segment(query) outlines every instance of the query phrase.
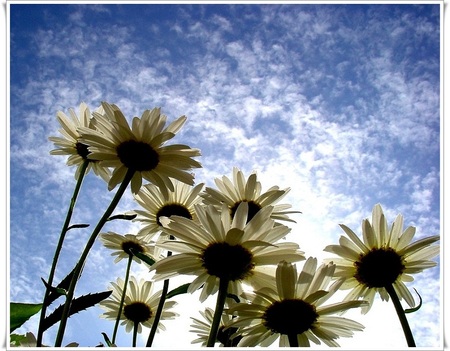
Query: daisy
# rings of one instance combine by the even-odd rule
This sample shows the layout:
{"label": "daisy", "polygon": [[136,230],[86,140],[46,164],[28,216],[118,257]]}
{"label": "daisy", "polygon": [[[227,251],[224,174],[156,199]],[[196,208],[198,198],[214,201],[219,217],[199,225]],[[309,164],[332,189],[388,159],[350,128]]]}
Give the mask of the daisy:
{"label": "daisy", "polygon": [[263,207],[247,224],[248,204],[244,201],[238,208],[232,221],[226,210],[220,212],[212,205],[205,207],[194,205],[200,223],[182,217],[172,216],[165,225],[164,232],[178,239],[166,241],[159,244],[163,248],[179,253],[155,263],[150,269],[156,272],[155,279],[166,279],[181,274],[195,275],[198,277],[189,285],[188,292],[194,292],[204,285],[199,299],[203,302],[209,295],[215,294],[218,290],[220,280],[229,282],[228,293],[238,296],[242,293],[241,283],[245,281],[256,286],[260,286],[266,282],[264,272],[257,269],[261,266],[274,265],[284,259],[295,261],[303,260],[304,256],[297,243],[276,243],[279,239],[284,238],[291,229],[283,225],[274,226],[275,221],[271,219],[272,206]]}
{"label": "daisy", "polygon": [[439,245],[430,245],[440,239],[439,236],[434,236],[423,238],[415,242],[411,242],[415,234],[415,227],[410,226],[403,232],[403,216],[399,214],[389,230],[381,205],[377,204],[373,208],[371,224],[367,218],[362,221],[363,241],[351,229],[344,225],[340,225],[350,240],[342,235],[339,241],[340,245],[329,245],[324,250],[342,257],[333,260],[337,265],[335,276],[345,279],[342,289],[352,289],[345,299],[352,300],[360,297],[368,301],[369,305],[362,309],[363,314],[368,312],[374,300],[375,294],[379,294],[382,300],[389,301],[388,289],[392,287],[400,299],[405,299],[409,306],[413,307],[415,303],[411,293],[404,283],[413,281],[414,279],[411,274],[419,273],[425,269],[436,266],[436,262],[429,260],[439,254]]}
{"label": "daisy", "polygon": [[353,331],[361,331],[364,327],[356,321],[332,315],[348,309],[363,306],[366,301],[353,301],[341,302],[323,306],[323,303],[333,295],[341,283],[339,280],[329,287],[335,268],[334,264],[323,264],[317,269],[317,259],[311,257],[306,261],[301,273],[297,276],[296,266],[286,261],[279,262],[276,274],[276,289],[267,287],[246,295],[251,298],[251,303],[240,303],[226,311],[238,316],[227,325],[231,327],[238,328],[242,339],[237,346],[270,346],[278,337],[280,346],[310,347],[310,340],[318,345],[322,342],[329,346],[339,346],[335,340],[341,337],[349,337],[353,335]]}
{"label": "daisy", "polygon": [[275,205],[291,190],[288,188],[280,190],[278,186],[274,186],[262,193],[261,183],[257,179],[256,173],[252,173],[246,181],[243,172],[234,166],[233,171],[233,181],[224,175],[221,180],[216,178],[215,183],[218,188],[218,191],[209,187],[205,187],[205,192],[200,195],[204,198],[204,203],[213,205],[220,209],[223,203],[227,205],[231,215],[233,217],[238,207],[241,202],[247,202],[249,207],[248,214],[248,221],[262,208],[270,205],[274,207],[271,215],[271,219],[295,222],[287,216],[292,213],[301,213],[298,211],[285,211],[292,206],[287,204],[281,205]]}
{"label": "daisy", "polygon": [[202,166],[190,157],[200,156],[199,149],[193,149],[186,145],[176,144],[164,146],[167,141],[173,138],[185,123],[187,117],[181,116],[165,128],[167,117],[161,114],[159,108],[144,111],[141,118],[134,117],[131,128],[118,106],[102,102],[104,113],[93,113],[93,123],[97,130],[82,127],[78,129],[82,136],[81,141],[88,146],[89,158],[98,159],[102,166],[115,168],[108,184],[108,189],[111,190],[124,180],[128,171],[134,172],[131,181],[131,188],[133,193],[137,193],[141,187],[143,178],[158,186],[164,192],[167,188],[173,192],[174,188],[170,178],[175,178],[184,183],[192,185],[194,176],[189,171]]}
{"label": "daisy", "polygon": [[149,240],[163,228],[160,219],[163,217],[170,217],[173,215],[181,216],[189,219],[196,220],[194,205],[199,204],[202,199],[198,196],[204,184],[200,183],[194,187],[175,180],[174,183],[174,191],[163,192],[156,185],[150,184],[142,186],[140,191],[134,195],[135,200],[145,209],[133,211],[138,215],[134,221],[140,221],[144,225],[138,233],[138,237],[144,240]]}
{"label": "daisy", "polygon": [[110,256],[117,256],[114,261],[115,264],[123,259],[128,259],[131,255],[133,260],[137,263],[141,263],[141,261],[136,255],[132,255],[132,251],[136,253],[141,253],[151,257],[155,261],[162,257],[162,250],[154,245],[152,245],[145,241],[140,239],[134,234],[128,234],[122,235],[112,232],[105,233],[101,233],[100,238],[106,248],[110,249],[115,251]]}
{"label": "daisy", "polygon": [[[191,325],[192,329],[189,331],[192,332],[197,333],[198,338],[192,341],[192,344],[201,342],[202,346],[206,346],[211,326],[213,322],[214,311],[211,308],[207,307],[204,311],[200,311],[200,313],[203,318],[201,319],[190,317],[194,321]],[[229,314],[222,314],[221,318],[221,322],[217,336],[217,341],[221,343],[221,346],[230,347],[236,347],[241,338],[240,336],[236,336],[232,339],[230,339],[230,336],[237,333],[238,328],[225,328],[231,322],[232,318]]]}
{"label": "daisy", "polygon": [[[142,278],[139,284],[133,275],[129,281],[126,295],[125,297],[123,310],[120,318],[122,321],[121,325],[125,325],[126,333],[134,329],[134,333],[142,333],[142,326],[150,328],[153,323],[161,294],[161,290],[152,294],[153,287],[153,283],[149,281],[144,281]],[[118,278],[116,283],[112,282],[110,287],[113,291],[109,298],[101,302],[99,305],[107,311],[100,316],[111,320],[116,320],[118,314],[120,302],[124,285],[124,281]],[[161,320],[174,319],[178,314],[170,310],[176,305],[176,301],[169,301],[165,303],[163,311],[161,315]],[[158,329],[165,330],[164,324],[158,323]],[[135,346],[135,338],[133,344]]]}
{"label": "daisy", "polygon": [[69,109],[70,118],[61,111],[57,111],[57,118],[62,128],[59,131],[64,137],[49,137],[50,141],[54,142],[57,149],[51,150],[49,154],[56,155],[69,155],[67,162],[68,166],[78,165],[75,174],[75,179],[79,178],[83,165],[86,160],[89,161],[85,173],[87,174],[91,168],[96,175],[100,177],[107,182],[109,181],[110,175],[108,168],[101,166],[98,161],[92,158],[88,158],[89,153],[88,146],[80,141],[81,137],[78,128],[82,127],[94,130],[95,128],[92,123],[91,113],[87,105],[82,102],[79,107],[79,118],[73,109]]}

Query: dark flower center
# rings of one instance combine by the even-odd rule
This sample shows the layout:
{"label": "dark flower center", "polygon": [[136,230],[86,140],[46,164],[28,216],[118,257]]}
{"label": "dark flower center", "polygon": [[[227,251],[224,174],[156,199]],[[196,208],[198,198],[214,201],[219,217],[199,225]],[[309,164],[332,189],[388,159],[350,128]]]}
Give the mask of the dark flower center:
{"label": "dark flower center", "polygon": [[385,287],[394,283],[400,274],[404,271],[405,267],[402,261],[402,259],[396,251],[391,248],[375,248],[366,254],[361,254],[358,261],[355,262],[356,272],[354,276],[359,282],[370,288],[375,288]]}
{"label": "dark flower center", "polygon": [[132,140],[127,141],[123,142],[118,146],[116,150],[119,158],[122,163],[128,168],[137,171],[150,171],[156,168],[159,162],[159,156],[157,152],[148,144],[143,142]]}
{"label": "dark flower center", "polygon": [[149,306],[146,304],[142,302],[132,302],[132,303],[124,306],[124,314],[127,319],[134,322],[135,323],[139,323],[144,322],[148,320],[152,317],[152,312]]}
{"label": "dark flower center", "polygon": [[217,340],[226,347],[236,347],[241,339],[243,337],[239,335],[232,339],[230,339],[231,335],[232,335],[236,332],[238,328],[231,327],[226,329],[226,331],[224,326],[220,326],[217,336]]}
{"label": "dark flower center", "polygon": [[253,254],[245,248],[239,245],[231,245],[225,242],[223,242],[210,244],[204,251],[202,257],[203,267],[207,270],[208,274],[232,281],[243,279],[251,274],[251,270],[255,267],[252,262]]}
{"label": "dark flower center", "polygon": [[123,241],[121,245],[123,251],[129,255],[133,254],[132,253],[130,250],[130,249],[134,252],[141,253],[145,252],[145,250],[143,246],[138,243],[131,241]]}
{"label": "dark flower center", "polygon": [[231,215],[233,219],[238,207],[241,203],[242,202],[247,202],[248,204],[248,210],[247,223],[253,218],[262,207],[257,203],[251,200],[249,201],[245,200],[241,200],[243,201],[237,202],[230,208]]}
{"label": "dark flower center", "polygon": [[263,316],[263,323],[265,327],[273,332],[288,335],[296,335],[301,334],[309,329],[317,319],[319,315],[317,313],[314,306],[300,299],[287,299],[280,301],[276,301],[267,308]]}
{"label": "dark flower center", "polygon": [[88,154],[89,156],[90,151],[88,150],[88,146],[82,143],[78,142],[75,145],[75,147],[79,156],[80,156],[84,159],[87,159]]}
{"label": "dark flower center", "polygon": [[160,221],[160,217],[169,217],[169,218],[174,215],[179,216],[186,217],[184,218],[192,219],[192,216],[190,212],[185,206],[178,204],[169,204],[165,205],[159,209],[156,215],[158,225],[162,226],[161,222]]}

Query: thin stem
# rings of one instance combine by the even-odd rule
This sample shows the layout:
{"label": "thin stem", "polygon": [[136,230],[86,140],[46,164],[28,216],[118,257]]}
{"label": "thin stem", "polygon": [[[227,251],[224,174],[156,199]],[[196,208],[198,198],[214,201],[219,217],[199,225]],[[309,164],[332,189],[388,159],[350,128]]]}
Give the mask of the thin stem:
{"label": "thin stem", "polygon": [[68,291],[66,295],[66,299],[55,343],[55,347],[59,347],[61,346],[67,322],[69,316],[70,308],[74,294],[76,284],[81,274],[81,272],[89,252],[102,228],[116,207],[130,182],[135,172],[129,168],[119,188],[107,209],[98,223],[90,237],[80,258],[75,268]]}
{"label": "thin stem", "polygon": [[[169,279],[165,279],[167,280],[164,280],[163,287],[161,295],[155,317],[146,345],[146,347],[151,347],[156,333],[163,309],[165,303],[168,290],[169,286]],[[168,251],[167,256],[168,257],[172,255],[172,251]],[[174,236],[169,236],[170,240],[174,240]]]}
{"label": "thin stem", "polygon": [[134,325],[133,332],[133,336],[132,347],[136,347],[137,341],[137,336],[138,332],[139,322],[136,322],[135,320]]}
{"label": "thin stem", "polygon": [[288,334],[288,338],[290,346],[291,347],[299,347],[298,339],[297,334]]}
{"label": "thin stem", "polygon": [[63,244],[71,219],[77,198],[84,178],[85,173],[90,161],[86,159],[81,166],[80,173],[73,193],[63,226],[59,238],[59,240],[56,247],[51,268],[47,282],[47,284],[43,300],[43,303],[40,316],[40,320],[38,329],[36,345],[38,347],[42,347],[42,340],[44,331],[43,329],[43,325],[46,315],[47,304],[48,298],[50,294],[50,288],[52,286],[57,264],[59,257]]}
{"label": "thin stem", "polygon": [[390,285],[385,287],[388,293],[391,298],[394,305],[401,324],[403,329],[404,333],[408,346],[409,347],[416,347],[416,346],[413,335],[411,330],[404,310],[401,304],[397,294],[393,286],[394,285]]}
{"label": "thin stem", "polygon": [[214,347],[217,337],[218,330],[219,328],[222,315],[224,308],[225,302],[227,295],[229,280],[227,279],[220,278],[219,283],[219,289],[218,294],[215,311],[210,331],[209,337],[207,343],[206,347]]}
{"label": "thin stem", "polygon": [[133,257],[132,253],[131,255],[130,253],[126,272],[125,280],[120,303],[117,317],[114,328],[112,339],[112,343],[115,344],[116,337],[122,311],[128,283],[130,270]]}

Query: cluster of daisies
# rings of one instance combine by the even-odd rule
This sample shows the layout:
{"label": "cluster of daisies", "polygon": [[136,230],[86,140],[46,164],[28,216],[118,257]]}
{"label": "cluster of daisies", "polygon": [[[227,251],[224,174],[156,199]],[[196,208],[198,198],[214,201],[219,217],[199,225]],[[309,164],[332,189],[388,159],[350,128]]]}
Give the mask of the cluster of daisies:
{"label": "cluster of daisies", "polygon": [[[116,262],[124,259],[129,261],[126,277],[111,283],[112,296],[100,303],[105,310],[103,317],[116,321],[113,336],[113,345],[119,322],[128,332],[141,333],[144,326],[151,329],[150,335],[164,327],[161,321],[176,318],[175,302],[166,298],[167,290],[154,291],[156,281],[166,281],[178,275],[194,276],[186,291],[191,293],[200,290],[201,303],[213,295],[217,300],[215,310],[208,308],[200,312],[201,318],[192,318],[192,332],[198,336],[191,342],[209,346],[269,346],[279,339],[279,346],[308,346],[312,343],[339,346],[336,339],[350,336],[364,328],[360,323],[340,316],[349,309],[360,308],[363,313],[368,312],[377,293],[386,301],[393,292],[413,308],[414,300],[405,284],[413,280],[412,275],[437,264],[431,259],[439,254],[438,235],[412,242],[415,231],[414,226],[403,230],[403,218],[400,214],[390,227],[379,204],[374,207],[371,220],[362,221],[362,240],[350,228],[340,225],[346,235],[341,237],[338,245],[328,245],[325,250],[338,256],[321,264],[313,257],[306,257],[297,243],[286,241],[291,229],[285,223],[292,222],[290,204],[278,204],[290,190],[273,186],[264,192],[255,172],[247,177],[237,168],[232,169],[232,179],[225,176],[215,179],[216,188],[204,187],[203,183],[195,185],[192,170],[202,165],[193,158],[200,156],[200,151],[183,144],[167,144],[184,125],[187,118],[183,116],[166,126],[167,119],[158,108],[144,111],[140,118],[134,117],[130,125],[118,106],[104,102],[92,114],[85,104],[81,104],[79,114],[70,109],[70,117],[61,112],[57,113],[62,137],[50,137],[57,148],[50,153],[57,155],[69,155],[67,164],[77,166],[76,179],[91,170],[107,182],[109,191],[126,182],[130,183],[133,196],[140,208],[133,211],[141,227],[137,234],[101,233],[100,237],[105,247],[112,250]],[[154,275],[152,280],[138,280],[129,274],[131,262],[141,263],[144,257]],[[339,289],[351,289],[344,300],[337,303],[326,303]],[[296,263],[304,260],[302,268],[298,273]]]}

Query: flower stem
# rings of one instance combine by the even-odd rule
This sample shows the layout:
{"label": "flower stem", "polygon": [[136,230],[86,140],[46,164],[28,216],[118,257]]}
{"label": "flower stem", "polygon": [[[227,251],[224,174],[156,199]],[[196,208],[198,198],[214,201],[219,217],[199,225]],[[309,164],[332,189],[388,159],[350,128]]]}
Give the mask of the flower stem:
{"label": "flower stem", "polygon": [[[161,295],[155,317],[146,345],[146,347],[151,347],[158,327],[159,321],[161,317],[167,294],[169,286],[169,279],[165,279],[167,280],[164,280],[163,287]],[[168,251],[167,256],[168,257],[172,255],[172,251]],[[174,240],[173,236],[168,237],[172,240]]]}
{"label": "flower stem", "polygon": [[391,298],[394,305],[401,324],[403,329],[404,333],[408,346],[409,347],[416,347],[416,346],[413,335],[411,330],[404,310],[401,304],[397,294],[393,286],[394,285],[390,285],[385,287],[388,293]]}
{"label": "flower stem", "polygon": [[299,347],[298,338],[297,339],[297,334],[288,334],[288,338],[290,347]]}
{"label": "flower stem", "polygon": [[85,159],[81,166],[80,173],[73,193],[63,226],[59,238],[59,240],[56,247],[51,268],[47,282],[47,284],[43,300],[43,303],[41,311],[39,324],[36,343],[36,347],[41,347],[44,330],[43,329],[43,324],[46,316],[47,302],[48,298],[50,294],[50,287],[52,287],[54,276],[56,269],[57,264],[59,257],[68,228],[70,223],[77,198],[84,178],[85,173],[90,161]]}
{"label": "flower stem", "polygon": [[217,337],[218,330],[219,328],[222,315],[224,308],[225,302],[227,295],[229,280],[227,279],[220,278],[219,283],[219,289],[218,294],[215,311],[210,331],[209,337],[207,343],[206,347],[214,347]]}
{"label": "flower stem", "polygon": [[135,320],[134,325],[133,332],[133,336],[132,347],[136,347],[137,340],[137,336],[138,332],[139,322],[136,322]]}
{"label": "flower stem", "polygon": [[70,311],[72,301],[74,294],[76,284],[81,274],[81,272],[89,252],[102,228],[116,207],[130,182],[135,172],[129,168],[119,188],[111,202],[92,233],[79,260],[75,267],[73,277],[72,277],[68,291],[66,295],[66,299],[55,343],[55,347],[61,347],[62,341]]}
{"label": "flower stem", "polygon": [[129,256],[129,260],[128,260],[126,273],[123,290],[118,312],[117,318],[115,324],[112,339],[112,343],[115,344],[116,337],[122,311],[125,297],[126,295],[127,286],[129,278],[130,269],[133,257],[132,253]]}

